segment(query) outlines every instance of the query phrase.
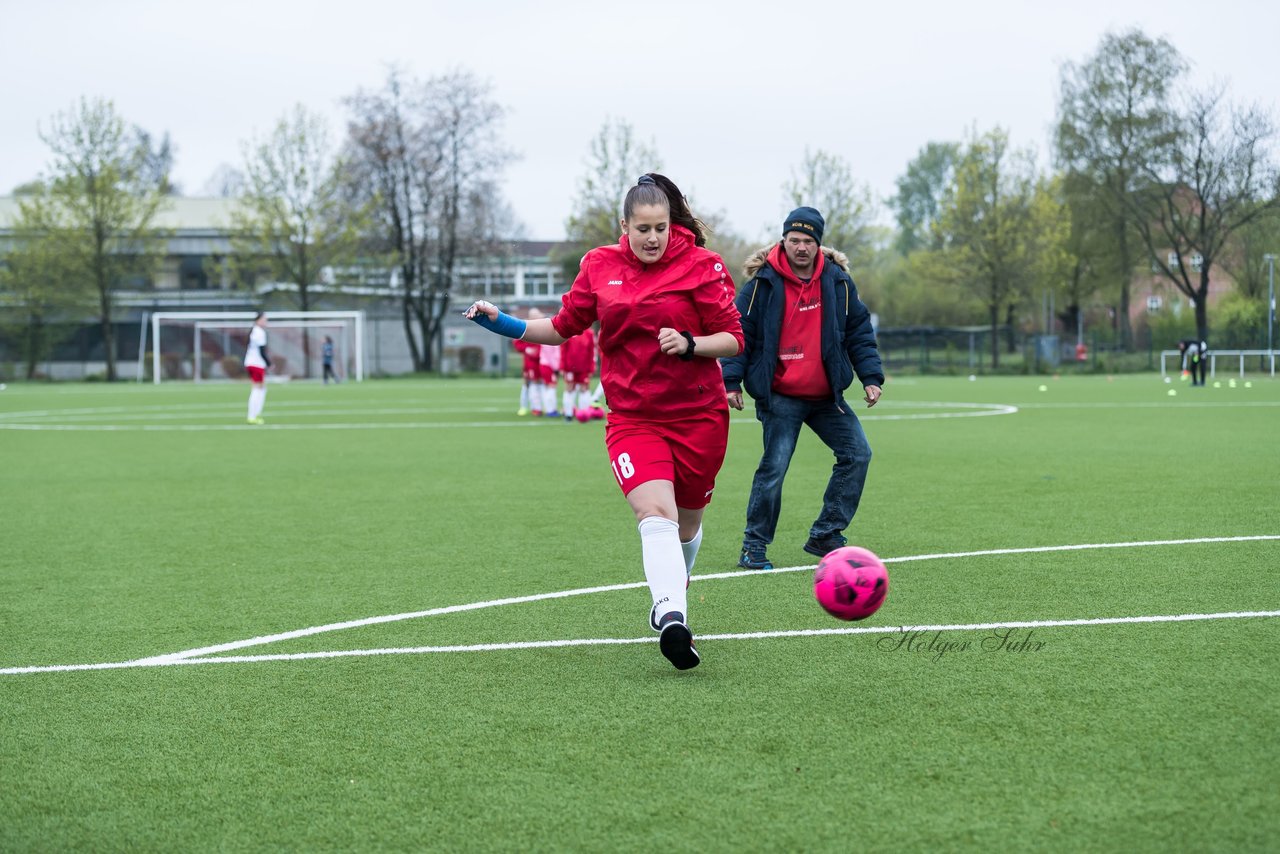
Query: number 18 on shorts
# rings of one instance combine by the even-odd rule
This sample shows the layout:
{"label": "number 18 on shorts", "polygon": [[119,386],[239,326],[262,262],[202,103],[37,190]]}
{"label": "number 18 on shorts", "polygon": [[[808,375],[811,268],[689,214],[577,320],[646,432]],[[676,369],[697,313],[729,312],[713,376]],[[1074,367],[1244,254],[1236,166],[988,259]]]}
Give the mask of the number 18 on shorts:
{"label": "number 18 on shorts", "polygon": [[728,431],[728,411],[722,411],[711,411],[673,423],[633,420],[611,414],[606,435],[606,443],[614,476],[625,495],[640,484],[655,480],[664,480],[673,482],[677,507],[696,510],[709,504],[717,475],[726,454]]}

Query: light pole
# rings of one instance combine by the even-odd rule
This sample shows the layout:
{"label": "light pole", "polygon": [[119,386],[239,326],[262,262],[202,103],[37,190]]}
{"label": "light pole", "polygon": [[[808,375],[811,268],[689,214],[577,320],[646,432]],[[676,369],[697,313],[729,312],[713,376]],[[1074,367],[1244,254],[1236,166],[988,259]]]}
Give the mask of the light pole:
{"label": "light pole", "polygon": [[1274,277],[1275,254],[1264,254],[1263,259],[1269,264],[1269,287],[1268,310],[1268,352],[1272,359],[1274,365],[1273,345],[1273,330],[1275,310]]}

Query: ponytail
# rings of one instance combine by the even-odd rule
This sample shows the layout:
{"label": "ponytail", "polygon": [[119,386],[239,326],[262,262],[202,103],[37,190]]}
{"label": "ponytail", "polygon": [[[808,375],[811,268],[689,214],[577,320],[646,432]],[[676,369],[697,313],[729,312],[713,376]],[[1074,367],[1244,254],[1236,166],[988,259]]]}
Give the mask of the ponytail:
{"label": "ponytail", "polygon": [[623,218],[629,221],[636,207],[643,205],[659,205],[668,208],[672,224],[679,225],[689,230],[694,236],[696,246],[703,247],[706,243],[706,236],[710,231],[706,224],[694,216],[685,198],[677,186],[668,178],[658,173],[646,173],[628,191],[623,202]]}

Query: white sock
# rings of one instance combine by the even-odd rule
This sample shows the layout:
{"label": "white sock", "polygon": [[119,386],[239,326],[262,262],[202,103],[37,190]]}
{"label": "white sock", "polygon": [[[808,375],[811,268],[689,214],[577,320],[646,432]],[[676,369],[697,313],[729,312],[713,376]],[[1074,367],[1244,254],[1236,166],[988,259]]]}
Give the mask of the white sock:
{"label": "white sock", "polygon": [[541,412],[543,407],[544,385],[540,382],[535,382],[530,389],[530,393],[531,409]]}
{"label": "white sock", "polygon": [[574,410],[574,401],[575,393],[570,389],[567,386],[563,393],[562,399],[563,403],[561,412],[565,415],[573,414]]}
{"label": "white sock", "polygon": [[689,542],[681,541],[681,545],[687,574],[691,574],[693,568],[695,564],[697,554],[701,544],[703,531],[701,525],[693,537]]}
{"label": "white sock", "polygon": [[554,385],[548,384],[544,386],[544,412],[550,413],[556,411],[556,389]]}
{"label": "white sock", "polygon": [[648,516],[641,520],[638,526],[642,541],[642,552],[645,574],[659,619],[670,611],[678,611],[688,620],[685,564],[679,539],[679,527],[677,522],[658,516]]}
{"label": "white sock", "polygon": [[251,390],[248,405],[248,418],[252,419],[259,417],[264,408],[266,392],[265,386],[260,387],[254,386]]}
{"label": "white sock", "polygon": [[527,385],[522,385],[521,389],[519,409],[528,409],[529,395],[529,389]]}
{"label": "white sock", "polygon": [[596,388],[590,397],[590,406],[596,406],[603,390],[602,382],[598,382]]}

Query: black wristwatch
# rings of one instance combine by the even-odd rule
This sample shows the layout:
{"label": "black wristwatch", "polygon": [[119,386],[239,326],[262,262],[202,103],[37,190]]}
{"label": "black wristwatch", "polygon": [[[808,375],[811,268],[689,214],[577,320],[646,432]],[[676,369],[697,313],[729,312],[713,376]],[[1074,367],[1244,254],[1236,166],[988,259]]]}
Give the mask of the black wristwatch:
{"label": "black wristwatch", "polygon": [[678,357],[684,361],[689,361],[693,359],[695,354],[696,346],[694,338],[690,332],[683,330],[680,334],[684,336],[688,343],[687,350]]}

